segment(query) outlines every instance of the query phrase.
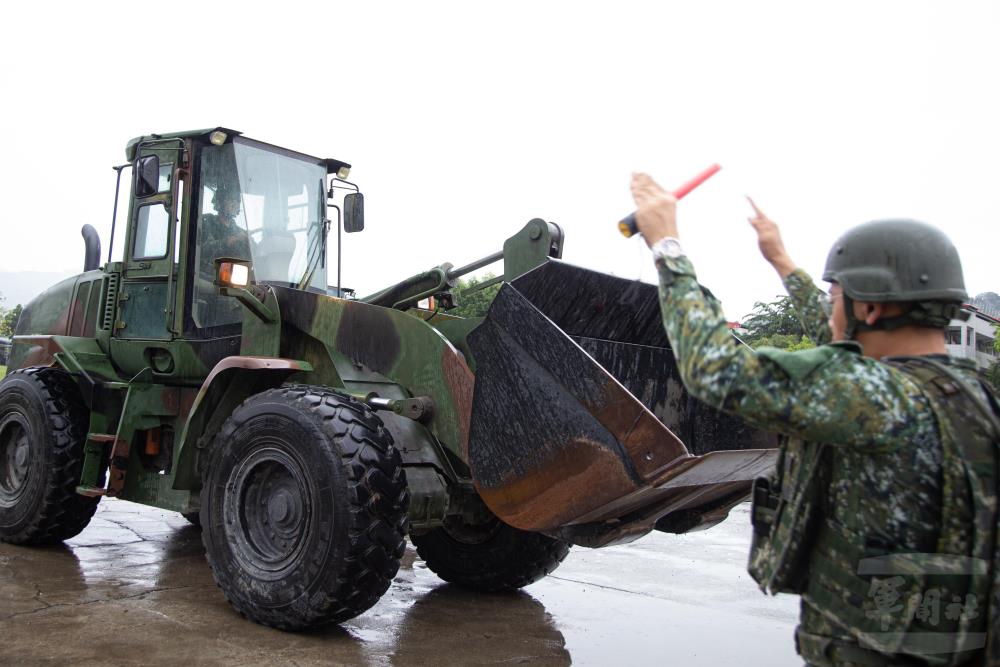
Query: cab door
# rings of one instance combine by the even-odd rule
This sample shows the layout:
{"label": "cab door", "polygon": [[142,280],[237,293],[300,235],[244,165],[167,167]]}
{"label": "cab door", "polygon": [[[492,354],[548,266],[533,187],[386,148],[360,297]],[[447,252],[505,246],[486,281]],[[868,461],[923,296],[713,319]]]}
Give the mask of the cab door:
{"label": "cab door", "polygon": [[185,147],[182,139],[153,140],[138,147],[133,165],[132,195],[125,243],[122,276],[112,341],[113,355],[117,364],[127,372],[137,372],[150,365],[157,372],[169,372],[168,363],[171,355],[167,352],[168,342],[179,336],[174,321],[178,258],[178,232],[181,192],[178,181]]}

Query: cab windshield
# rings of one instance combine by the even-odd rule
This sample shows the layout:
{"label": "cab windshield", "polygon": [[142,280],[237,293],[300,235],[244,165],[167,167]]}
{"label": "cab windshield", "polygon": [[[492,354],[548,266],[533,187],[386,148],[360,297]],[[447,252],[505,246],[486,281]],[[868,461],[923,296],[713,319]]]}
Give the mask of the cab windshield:
{"label": "cab windshield", "polygon": [[193,313],[195,324],[200,327],[215,326],[236,321],[238,313],[232,312],[235,300],[217,295],[214,286],[216,258],[224,257],[251,260],[253,278],[256,282],[327,291],[327,277],[325,234],[325,164],[319,160],[238,137],[224,146],[206,146],[201,153],[199,210],[197,221],[196,256],[199,278]]}

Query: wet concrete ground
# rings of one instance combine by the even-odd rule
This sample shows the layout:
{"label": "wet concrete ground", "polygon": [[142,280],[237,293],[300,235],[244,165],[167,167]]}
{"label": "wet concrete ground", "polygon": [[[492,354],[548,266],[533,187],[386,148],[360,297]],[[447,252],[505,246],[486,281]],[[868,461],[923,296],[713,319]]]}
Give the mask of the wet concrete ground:
{"label": "wet concrete ground", "polygon": [[800,665],[791,643],[797,608],[796,598],[762,596],[744,570],[749,534],[747,508],[741,505],[725,523],[709,531],[679,537],[656,533],[630,545],[597,550],[575,548],[555,574],[515,594],[479,595],[443,583],[408,549],[392,588],[373,609],[346,624],[304,634],[283,633],[245,621],[232,611],[211,579],[198,532],[177,514],[106,499],[88,529],[62,547],[29,548],[0,544],[0,664],[153,665],[464,665],[469,664],[718,666],[723,665]]}

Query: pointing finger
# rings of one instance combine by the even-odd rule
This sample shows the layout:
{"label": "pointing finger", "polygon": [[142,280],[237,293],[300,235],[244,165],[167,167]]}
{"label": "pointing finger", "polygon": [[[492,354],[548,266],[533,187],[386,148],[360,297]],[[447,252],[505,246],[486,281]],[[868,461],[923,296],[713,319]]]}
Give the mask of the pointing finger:
{"label": "pointing finger", "polygon": [[745,197],[753,209],[755,213],[758,218],[768,218],[758,207],[749,195]]}

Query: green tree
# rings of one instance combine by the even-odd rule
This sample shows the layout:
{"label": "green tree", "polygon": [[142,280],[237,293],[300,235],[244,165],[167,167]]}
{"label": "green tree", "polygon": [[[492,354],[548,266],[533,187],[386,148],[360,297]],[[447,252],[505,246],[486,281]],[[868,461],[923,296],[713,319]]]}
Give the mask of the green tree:
{"label": "green tree", "polygon": [[480,317],[485,316],[490,304],[500,289],[500,283],[495,284],[475,291],[467,291],[474,287],[495,278],[494,274],[489,273],[481,278],[474,277],[468,280],[460,279],[455,291],[458,303],[456,308],[448,311],[448,314],[463,317]]}
{"label": "green tree", "polygon": [[788,351],[796,351],[815,348],[816,347],[815,343],[804,334],[803,334],[798,341],[788,346]]}
{"label": "green tree", "polygon": [[815,345],[807,338],[791,299],[787,296],[780,296],[771,302],[755,302],[753,311],[743,319],[742,326],[748,333],[742,336],[743,340],[753,347],[768,346],[794,350],[811,348]]}
{"label": "green tree", "polygon": [[10,338],[13,335],[22,311],[22,305],[18,304],[13,308],[6,311],[0,311],[0,337]]}
{"label": "green tree", "polygon": [[765,336],[752,341],[746,340],[746,336],[742,337],[745,341],[753,347],[757,348],[766,346],[795,351],[814,348],[815,344],[806,335],[784,334],[776,334],[769,336]]}

